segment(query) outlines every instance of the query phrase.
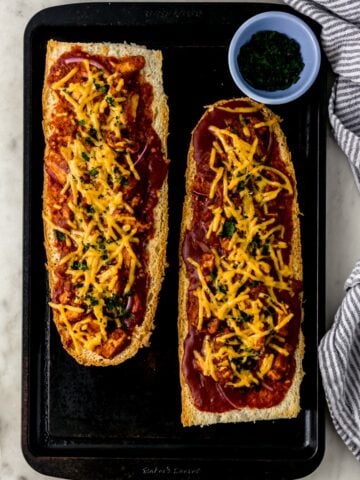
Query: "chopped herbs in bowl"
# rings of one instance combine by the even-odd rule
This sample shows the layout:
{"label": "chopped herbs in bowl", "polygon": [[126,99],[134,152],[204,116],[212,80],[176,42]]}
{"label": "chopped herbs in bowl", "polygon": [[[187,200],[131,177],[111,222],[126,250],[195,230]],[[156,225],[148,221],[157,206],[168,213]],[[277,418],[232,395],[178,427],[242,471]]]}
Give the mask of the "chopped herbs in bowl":
{"label": "chopped herbs in bowl", "polygon": [[269,104],[278,104],[290,102],[304,94],[310,87],[316,79],[320,67],[321,59],[320,48],[316,36],[307,24],[297,16],[288,13],[277,11],[270,11],[252,17],[241,25],[234,35],[229,48],[228,58],[230,72],[235,82],[242,92],[255,100]]}
{"label": "chopped herbs in bowl", "polygon": [[240,49],[238,60],[238,65],[245,80],[255,88],[269,91],[284,90],[288,88],[299,80],[300,74],[304,67],[299,43],[293,39],[282,33],[275,31],[259,31],[252,36],[249,42],[243,45]]}

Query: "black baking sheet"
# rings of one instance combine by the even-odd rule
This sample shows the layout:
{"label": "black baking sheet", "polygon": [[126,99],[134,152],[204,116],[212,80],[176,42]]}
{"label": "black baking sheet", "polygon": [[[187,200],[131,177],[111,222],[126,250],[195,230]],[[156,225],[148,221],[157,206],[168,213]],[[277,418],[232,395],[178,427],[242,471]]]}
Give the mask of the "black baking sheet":
{"label": "black baking sheet", "polygon": [[[306,374],[301,389],[302,412],[297,419],[242,424],[184,428],[180,424],[180,396],[177,353],[177,295],[178,239],[184,188],[184,169],[191,131],[203,112],[203,106],[218,100],[241,95],[232,81],[227,65],[227,50],[231,37],[240,24],[252,15],[271,9],[289,11],[280,5],[230,3],[213,4],[193,3],[84,3],[44,9],[29,21],[24,38],[25,79],[24,100],[24,261],[22,446],[25,457],[32,467],[45,474],[72,479],[101,480],[140,478],[214,478],[215,473],[223,479],[290,479],[305,476],[316,468],[322,459],[324,447],[324,425],[322,399],[318,369],[317,346],[324,327],[324,264],[325,178],[324,151],[326,114],[324,109],[325,69],[323,64],[319,76],[311,90],[300,99],[287,105],[273,108],[283,119],[283,125],[293,157],[298,183],[303,247],[305,315],[303,328],[306,340],[304,367]],[[168,267],[160,297],[151,347],[143,349],[132,359],[117,367],[93,368],[80,366],[64,352],[50,317],[41,214],[43,139],[41,121],[41,100],[46,42],[51,38],[66,41],[93,41],[134,42],[161,49],[164,57],[164,88],[169,98],[170,116],[169,156],[171,160],[169,175],[170,229],[168,245]]]}

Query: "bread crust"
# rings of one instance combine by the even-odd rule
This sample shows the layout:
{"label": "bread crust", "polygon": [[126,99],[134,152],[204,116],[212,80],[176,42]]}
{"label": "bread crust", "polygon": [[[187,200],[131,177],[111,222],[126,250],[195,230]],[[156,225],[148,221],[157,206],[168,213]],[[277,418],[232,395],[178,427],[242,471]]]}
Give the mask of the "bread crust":
{"label": "bread crust", "polygon": [[[188,154],[185,178],[186,186],[186,192],[183,207],[182,220],[180,233],[179,270],[178,317],[178,336],[179,340],[178,349],[180,371],[181,397],[182,410],[181,419],[183,427],[197,425],[202,426],[219,423],[253,422],[261,420],[267,420],[296,417],[300,411],[300,386],[304,373],[302,363],[305,347],[304,337],[300,326],[298,342],[294,355],[296,366],[291,386],[282,401],[273,407],[265,408],[254,408],[246,407],[231,410],[221,413],[216,413],[199,410],[193,403],[191,393],[182,370],[182,360],[184,356],[184,343],[189,330],[187,311],[187,300],[189,284],[186,267],[182,254],[182,247],[185,237],[186,231],[193,229],[193,215],[191,197],[191,190],[196,171],[193,142],[191,142]],[[300,215],[296,188],[295,187],[292,209],[293,232],[289,264],[293,271],[295,280],[302,281],[303,274],[299,215]],[[285,164],[288,175],[296,182],[294,167],[284,134],[278,121],[273,127],[273,131],[279,146],[279,154]],[[229,102],[229,100],[221,100],[209,106],[193,130],[193,134],[200,123],[210,110]],[[263,105],[261,111],[266,119],[273,115],[271,110]],[[230,100],[243,101],[255,106],[259,104],[248,98],[238,98]],[[303,308],[302,312],[301,323],[303,319]],[[302,301],[302,294],[299,300]]]}
{"label": "bread crust", "polygon": [[[166,249],[168,233],[168,182],[166,177],[159,192],[158,202],[154,210],[154,235],[149,241],[146,248],[149,255],[148,271],[149,275],[149,286],[147,294],[145,315],[142,323],[136,327],[132,333],[131,342],[126,348],[112,358],[105,358],[91,350],[84,350],[77,352],[72,343],[70,347],[66,341],[66,326],[60,320],[60,313],[53,309],[53,320],[59,333],[64,349],[79,363],[86,366],[104,366],[117,365],[134,356],[141,347],[149,346],[149,341],[154,325],[154,320],[160,292],[166,265]],[[154,50],[150,50],[143,46],[131,44],[97,43],[73,43],[50,40],[47,47],[44,82],[42,98],[43,114],[43,128],[45,139],[45,158],[49,151],[49,139],[52,133],[51,120],[51,113],[56,101],[47,80],[51,67],[61,55],[75,47],[80,47],[85,53],[119,57],[142,55],[145,59],[145,66],[143,70],[144,80],[152,85],[153,95],[152,109],[153,113],[153,128],[160,138],[163,156],[167,159],[167,144],[169,113],[166,96],[163,89],[162,74],[162,52]],[[48,222],[44,221],[44,241],[47,260],[47,267],[50,291],[54,289],[56,281],[56,268],[59,262],[59,255],[55,248],[55,234]],[[49,180],[44,163],[43,208],[44,217],[49,215],[48,196],[49,189],[48,184]]]}

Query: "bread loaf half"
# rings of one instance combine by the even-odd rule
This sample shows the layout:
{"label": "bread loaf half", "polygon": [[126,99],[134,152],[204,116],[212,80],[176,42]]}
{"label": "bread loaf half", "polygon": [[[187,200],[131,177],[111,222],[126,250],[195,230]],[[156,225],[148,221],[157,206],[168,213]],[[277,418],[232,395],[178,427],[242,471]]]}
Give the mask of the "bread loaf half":
{"label": "bread loaf half", "polygon": [[53,318],[65,349],[81,364],[105,366],[118,364],[133,356],[140,347],[147,345],[154,325],[154,318],[164,271],[168,228],[167,161],[168,109],[162,81],[162,53],[138,45],[105,43],[70,43],[48,41],[43,94],[43,127],[45,139],[43,205],[44,233],[50,289],[50,302]]}
{"label": "bread loaf half", "polygon": [[302,363],[304,344],[301,326],[303,316],[302,299],[302,263],[298,200],[294,167],[279,118],[268,108],[247,98],[220,101],[208,107],[193,132],[187,160],[186,187],[181,233],[178,333],[182,408],[182,422],[184,426],[289,418],[297,416],[300,410],[300,386],[303,375]]}

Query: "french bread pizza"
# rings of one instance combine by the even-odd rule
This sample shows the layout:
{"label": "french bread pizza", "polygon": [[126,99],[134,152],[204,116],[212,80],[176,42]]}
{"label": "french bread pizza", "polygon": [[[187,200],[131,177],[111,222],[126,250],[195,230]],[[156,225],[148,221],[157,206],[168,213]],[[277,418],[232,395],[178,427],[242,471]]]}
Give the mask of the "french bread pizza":
{"label": "french bread pizza", "polygon": [[47,47],[43,96],[43,128],[45,140],[43,202],[44,235],[52,315],[64,348],[79,364],[101,366],[116,365],[135,355],[140,347],[147,346],[154,326],[154,318],[165,267],[168,226],[167,146],[168,122],[168,109],[162,81],[162,52],[131,44],[93,43],[68,43],[50,40]]}
{"label": "french bread pizza", "polygon": [[280,119],[268,108],[246,97],[219,101],[208,107],[193,131],[187,160],[186,187],[181,231],[178,333],[182,410],[181,419],[184,426],[264,420],[296,417],[300,410],[300,387],[303,375],[302,360],[304,352],[304,340],[301,327],[303,315],[303,282],[299,211],[295,173],[285,136],[280,126]]}

